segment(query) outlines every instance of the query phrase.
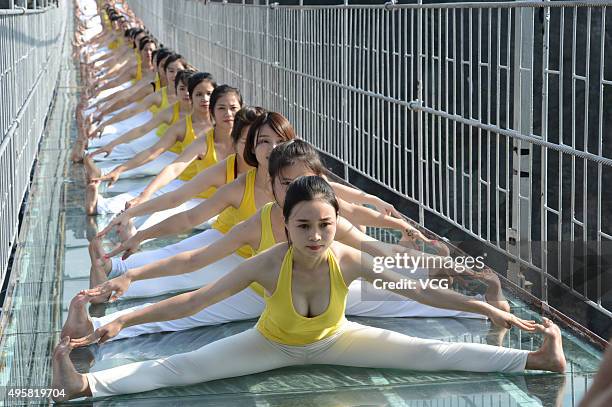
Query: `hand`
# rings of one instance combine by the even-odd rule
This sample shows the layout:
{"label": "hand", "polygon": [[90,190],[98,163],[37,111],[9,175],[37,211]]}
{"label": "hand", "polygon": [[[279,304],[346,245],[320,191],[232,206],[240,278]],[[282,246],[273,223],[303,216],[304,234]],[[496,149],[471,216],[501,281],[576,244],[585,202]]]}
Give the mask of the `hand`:
{"label": "hand", "polygon": [[[88,137],[91,138],[101,137],[104,130],[106,126],[105,125],[101,125],[94,128],[90,133]],[[94,121],[100,121],[96,119],[99,116],[95,116],[97,117],[94,117]]]}
{"label": "hand", "polygon": [[422,232],[415,228],[410,225],[406,224],[406,227],[402,231],[402,238],[400,244],[406,247],[422,251],[424,250],[425,243],[430,243],[431,239],[428,238],[423,235]]}
{"label": "hand", "polygon": [[99,343],[101,344],[116,336],[123,328],[123,324],[119,318],[111,322],[102,326],[97,329],[92,333],[84,337],[76,339],[71,339],[70,343],[74,347],[80,347],[87,346],[93,343]]}
{"label": "hand", "polygon": [[387,202],[386,202],[379,198],[376,198],[376,200],[373,204],[377,210],[381,213],[389,216],[393,216],[398,218],[402,218],[403,217],[401,213],[394,208],[395,207]]}
{"label": "hand", "polygon": [[100,285],[86,291],[88,295],[93,296],[106,295],[110,295],[109,302],[114,302],[127,291],[132,281],[127,272],[117,277],[107,281]]}
{"label": "hand", "polygon": [[118,179],[121,174],[120,170],[115,169],[109,173],[100,177],[96,178],[92,178],[91,182],[102,182],[107,181],[108,183],[108,187],[111,187]]}
{"label": "hand", "polygon": [[532,332],[536,330],[536,322],[533,320],[524,320],[510,313],[491,306],[489,313],[487,315],[493,324],[499,327],[510,329],[513,325],[523,330]]}
{"label": "hand", "polygon": [[123,211],[114,218],[111,221],[105,228],[96,235],[96,237],[103,237],[111,231],[113,227],[119,228],[126,225],[131,217],[127,211]]}
{"label": "hand", "polygon": [[103,157],[107,157],[110,155],[114,148],[114,144],[113,146],[112,143],[107,144],[107,145],[92,152],[89,156],[92,157],[99,154],[105,153],[105,156]]}
{"label": "hand", "polygon": [[127,209],[134,207],[148,200],[147,196],[146,198],[142,193],[140,195],[126,202],[125,207]]}
{"label": "hand", "polygon": [[124,242],[112,251],[105,256],[108,257],[112,257],[120,253],[124,252],[122,259],[126,259],[138,250],[139,246],[140,246],[141,240],[138,236],[138,232],[137,234],[133,236],[129,239]]}

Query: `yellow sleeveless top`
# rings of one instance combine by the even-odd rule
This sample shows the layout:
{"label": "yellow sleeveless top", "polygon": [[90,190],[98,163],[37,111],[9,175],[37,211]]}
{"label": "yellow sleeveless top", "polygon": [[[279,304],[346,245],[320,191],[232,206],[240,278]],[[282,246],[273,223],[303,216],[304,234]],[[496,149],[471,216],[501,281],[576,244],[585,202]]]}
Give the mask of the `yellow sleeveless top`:
{"label": "yellow sleeveless top", "polygon": [[135,80],[138,81],[142,79],[142,58],[140,54],[141,53],[137,53],[137,71],[136,75]]}
{"label": "yellow sleeveless top", "polygon": [[206,133],[206,142],[207,148],[206,153],[203,159],[197,158],[191,162],[179,176],[178,179],[184,181],[188,181],[190,180],[201,171],[217,163],[218,162],[214,143],[214,127]]}
{"label": "yellow sleeveless top", "polygon": [[156,134],[160,138],[164,136],[168,128],[177,122],[180,118],[180,106],[179,102],[176,102],[173,106],[173,115],[170,124],[163,122],[157,127]]}
{"label": "yellow sleeveless top", "polygon": [[161,90],[161,95],[162,99],[160,104],[159,106],[153,105],[150,106],[148,110],[155,114],[167,108],[169,105],[167,93],[167,87],[162,87]]}
{"label": "yellow sleeveless top", "polygon": [[348,290],[336,260],[331,250],[327,250],[327,260],[329,268],[330,292],[329,304],[326,310],[321,314],[311,318],[303,316],[297,313],[293,305],[292,296],[292,279],[293,249],[291,245],[285,255],[280,271],[275,291],[271,296],[264,295],[266,306],[256,326],[259,332],[268,339],[281,344],[297,346],[310,344],[333,335],[342,325],[345,321],[345,309]]}
{"label": "yellow sleeveless top", "polygon": [[121,38],[120,38],[112,41],[108,46],[108,47],[110,50],[114,50],[118,48],[121,44]]}
{"label": "yellow sleeveless top", "polygon": [[255,249],[253,254],[257,254],[268,249],[277,243],[275,240],[271,220],[271,211],[275,203],[276,202],[269,202],[262,207],[261,212],[261,234],[259,246],[256,251]]}
{"label": "yellow sleeveless top", "polygon": [[[225,161],[226,165],[226,185],[235,180],[235,176],[236,170],[235,172],[236,160],[236,154],[231,154],[233,155],[228,156]],[[200,193],[195,196],[197,198],[202,198],[206,199],[211,197],[216,191],[216,187],[211,187],[206,190]]]}
{"label": "yellow sleeveless top", "polygon": [[[271,221],[271,210],[275,203],[273,202],[269,202],[262,207],[261,212],[261,234],[259,247],[255,250],[251,247],[253,255],[257,254],[271,247],[276,244],[274,237]],[[248,286],[263,298],[266,290],[258,282],[253,282]]]}
{"label": "yellow sleeveless top", "polygon": [[187,146],[193,142],[196,138],[192,123],[192,119],[191,114],[186,116],[186,129],[185,136],[183,141],[176,141],[174,145],[168,150],[177,154],[181,154]]}
{"label": "yellow sleeveless top", "polygon": [[[217,219],[211,227],[225,234],[235,225],[247,219],[256,213],[257,209],[255,205],[255,198],[254,194],[255,190],[255,181],[256,169],[251,169],[246,173],[245,187],[241,203],[237,209],[232,206],[230,206],[225,209],[218,215]],[[245,258],[253,255],[253,251],[251,247],[246,245],[236,251],[237,254]]]}
{"label": "yellow sleeveless top", "polygon": [[161,80],[158,72],[157,71],[155,77],[154,81],[155,91],[159,90],[161,87]]}

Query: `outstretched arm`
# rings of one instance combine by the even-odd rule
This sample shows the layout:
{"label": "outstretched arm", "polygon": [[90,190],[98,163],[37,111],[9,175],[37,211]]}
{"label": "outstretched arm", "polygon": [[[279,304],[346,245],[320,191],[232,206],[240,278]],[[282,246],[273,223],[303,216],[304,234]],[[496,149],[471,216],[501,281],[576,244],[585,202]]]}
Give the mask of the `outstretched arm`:
{"label": "outstretched arm", "polygon": [[155,304],[145,307],[124,315],[101,327],[88,336],[70,341],[73,346],[83,346],[96,342],[102,343],[117,335],[123,328],[152,322],[173,320],[183,318],[194,314],[209,306],[221,301],[247,288],[256,279],[258,274],[257,270],[267,270],[269,266],[261,256],[256,256],[242,263],[229,273],[213,283],[194,291],[178,295]]}
{"label": "outstretched arm", "polygon": [[208,246],[189,251],[136,268],[128,270],[125,274],[112,279],[95,288],[88,290],[89,294],[93,296],[104,295],[110,295],[111,302],[123,295],[133,281],[149,279],[189,273],[207,266],[228,256],[244,245],[257,246],[260,239],[260,211],[256,215],[237,225],[221,238]]}
{"label": "outstretched arm", "polygon": [[[461,294],[452,290],[439,287],[434,288],[426,282],[410,279],[399,273],[389,270],[383,266],[381,271],[378,263],[375,269],[374,258],[367,254],[358,252],[351,248],[346,248],[352,252],[349,257],[351,264],[350,269],[358,271],[352,277],[360,277],[373,284],[375,288],[384,287],[388,290],[413,300],[429,306],[475,313],[485,315],[496,325],[507,328],[515,326],[528,331],[535,331],[535,321],[523,320],[507,312],[501,310],[485,302]],[[415,282],[410,285],[409,281]]]}
{"label": "outstretched arm", "polygon": [[226,208],[230,206],[238,207],[244,188],[244,177],[236,181],[221,188],[211,197],[190,210],[179,213],[149,228],[139,231],[133,236],[107,255],[110,257],[125,252],[122,258],[126,258],[137,250],[141,242],[167,235],[172,235],[189,230],[206,221],[219,213]]}
{"label": "outstretched arm", "polygon": [[170,130],[166,133],[164,137],[154,145],[145,150],[144,150],[125,163],[118,166],[106,175],[92,180],[95,181],[109,181],[109,185],[111,185],[117,180],[121,173],[143,165],[153,160],[171,147],[184,132],[181,132],[181,123],[184,130],[185,122],[183,121],[172,126]]}
{"label": "outstretched arm", "polygon": [[[207,169],[179,188],[148,201],[148,196],[140,196],[140,202],[134,205],[130,205],[128,209],[115,217],[97,236],[100,237],[105,235],[112,230],[112,228],[125,223],[132,218],[176,207],[190,199],[200,192],[204,191],[213,186],[217,187],[225,184],[226,179],[225,168],[225,162],[223,161]],[[157,176],[160,177],[164,173],[165,169]]]}

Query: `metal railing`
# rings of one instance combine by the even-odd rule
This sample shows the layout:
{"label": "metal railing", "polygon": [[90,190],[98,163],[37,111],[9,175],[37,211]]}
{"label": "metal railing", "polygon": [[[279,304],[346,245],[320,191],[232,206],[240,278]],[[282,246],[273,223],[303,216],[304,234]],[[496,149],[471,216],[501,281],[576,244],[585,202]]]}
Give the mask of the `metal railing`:
{"label": "metal railing", "polygon": [[60,65],[58,48],[64,35],[67,12],[64,4],[60,7],[54,5],[33,10],[19,9],[0,9],[0,201],[0,281],[4,281],[11,252],[18,230],[19,214],[22,202],[30,184],[30,173],[35,160],[39,141],[42,135],[46,117],[52,101]]}
{"label": "metal railing", "polygon": [[[300,135],[343,164],[345,179],[354,171],[416,204],[421,225],[432,213],[510,259],[508,278],[531,290],[546,303],[551,281],[611,317],[611,277],[605,266],[611,238],[611,193],[603,188],[611,176],[612,64],[608,62],[612,35],[610,2],[524,2],[310,6],[256,5],[163,0],[129,0],[130,5],[147,26],[164,44],[182,53],[191,62],[215,75],[218,81],[240,87],[247,102],[282,112],[291,120]],[[566,264],[566,244],[570,252],[597,251],[597,267],[572,261]],[[536,272],[536,281],[526,281],[525,271]]]}

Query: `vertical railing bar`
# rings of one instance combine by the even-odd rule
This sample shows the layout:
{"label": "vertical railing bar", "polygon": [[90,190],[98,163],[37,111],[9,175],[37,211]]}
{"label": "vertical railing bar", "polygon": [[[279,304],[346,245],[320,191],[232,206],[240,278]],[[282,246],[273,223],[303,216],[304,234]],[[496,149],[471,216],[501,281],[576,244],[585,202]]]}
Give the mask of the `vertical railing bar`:
{"label": "vertical railing bar", "polygon": [[[602,13],[601,26],[600,61],[599,112],[598,146],[597,147],[599,156],[603,156],[603,112],[604,76],[605,56],[606,10],[606,6],[601,9]],[[602,271],[602,255],[603,255],[601,238],[602,226],[602,165],[600,162],[597,167],[598,171],[597,192],[597,256],[598,260],[597,271],[597,303],[601,308],[602,288],[602,281],[601,277]]]}
{"label": "vertical railing bar", "polygon": [[[571,72],[572,94],[572,121],[572,147],[576,148],[575,120],[576,110],[575,98],[576,92],[576,81],[575,77],[576,73],[576,42],[577,20],[577,7],[573,7],[573,26],[572,49],[572,68]],[[571,156],[571,195],[570,199],[571,203],[570,208],[570,241],[574,242],[575,240],[575,188],[575,156]],[[574,290],[574,281],[573,274],[574,266],[573,245],[570,255],[570,265],[569,269],[570,273],[570,287]]]}
{"label": "vertical railing bar", "polygon": [[[478,146],[478,150],[477,155],[478,159],[477,164],[477,175],[475,183],[478,189],[477,192],[477,213],[477,221],[476,232],[478,236],[481,236],[482,230],[482,189],[481,185],[482,175],[482,131],[479,127],[477,130]],[[477,76],[477,84],[475,88],[477,92],[478,109],[476,119],[482,122],[482,71],[481,67],[482,61],[482,30],[478,28],[477,41],[478,41],[477,48],[476,66],[478,71]],[[478,27],[482,27],[482,9],[478,8]],[[489,208],[487,208],[488,213]]]}
{"label": "vertical railing bar", "polygon": [[[548,271],[548,213],[546,209],[548,205],[548,148],[542,148],[541,175],[540,224],[540,235],[541,271],[541,280],[540,282],[543,292],[547,290],[548,281],[547,277]],[[548,141],[548,102],[549,60],[550,8],[544,8],[544,23],[542,77],[542,111],[541,115],[542,131],[542,139]]]}
{"label": "vertical railing bar", "polygon": [[[586,37],[586,59],[585,76],[584,113],[584,131],[583,135],[584,151],[589,152],[588,146],[589,102],[590,70],[591,32],[591,7],[587,7],[587,28],[586,32],[589,33]],[[590,224],[589,217],[587,213],[588,201],[588,160],[584,159],[583,162],[583,195],[582,216],[584,224],[582,229],[583,239],[586,247],[588,240],[588,225]],[[588,298],[588,277],[587,273],[588,267],[583,267],[584,296]]]}
{"label": "vertical railing bar", "polygon": [[[424,223],[424,211],[423,202],[425,202],[423,198],[423,165],[422,161],[423,155],[423,142],[424,138],[423,131],[423,112],[419,110],[417,113],[417,127],[418,149],[417,157],[418,173],[419,206],[419,222],[422,226]],[[422,61],[422,37],[421,39],[423,22],[422,21],[423,16],[422,13],[423,10],[419,8],[417,11],[417,36],[416,34],[417,45],[416,55],[417,61],[417,97],[420,102],[423,103],[423,84]],[[418,5],[422,4],[422,0],[418,0]]]}

